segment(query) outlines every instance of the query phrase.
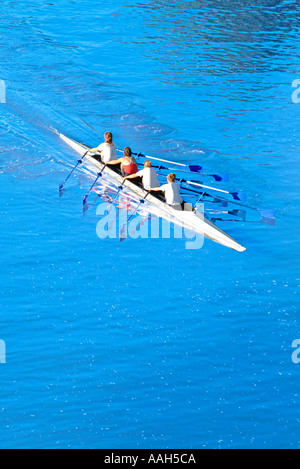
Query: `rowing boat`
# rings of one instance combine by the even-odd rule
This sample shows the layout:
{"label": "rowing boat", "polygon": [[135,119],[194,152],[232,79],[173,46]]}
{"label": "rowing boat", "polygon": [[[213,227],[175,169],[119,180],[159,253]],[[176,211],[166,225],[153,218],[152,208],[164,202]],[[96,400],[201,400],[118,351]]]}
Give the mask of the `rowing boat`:
{"label": "rowing boat", "polygon": [[104,173],[113,184],[117,183],[118,185],[128,189],[137,202],[146,201],[151,213],[170,222],[196,233],[227,247],[239,252],[243,252],[247,249],[240,244],[230,236],[206,218],[196,209],[190,203],[185,203],[183,211],[169,205],[163,200],[145,190],[141,187],[130,180],[124,180],[124,178],[117,170],[105,165],[94,155],[87,153],[91,148],[70,138],[60,134],[60,138],[70,147],[82,156],[85,155],[84,161],[88,169],[96,174],[100,174]]}

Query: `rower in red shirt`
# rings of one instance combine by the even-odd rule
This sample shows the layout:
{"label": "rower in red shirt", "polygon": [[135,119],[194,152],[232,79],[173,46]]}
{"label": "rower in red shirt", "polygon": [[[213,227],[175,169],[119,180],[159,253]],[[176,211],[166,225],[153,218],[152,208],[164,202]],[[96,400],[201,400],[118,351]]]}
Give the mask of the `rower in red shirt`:
{"label": "rower in red shirt", "polygon": [[124,156],[118,159],[110,161],[105,164],[112,165],[121,164],[121,168],[122,174],[125,177],[130,175],[135,174],[138,172],[138,167],[135,159],[132,155],[132,152],[129,146],[124,149]]}

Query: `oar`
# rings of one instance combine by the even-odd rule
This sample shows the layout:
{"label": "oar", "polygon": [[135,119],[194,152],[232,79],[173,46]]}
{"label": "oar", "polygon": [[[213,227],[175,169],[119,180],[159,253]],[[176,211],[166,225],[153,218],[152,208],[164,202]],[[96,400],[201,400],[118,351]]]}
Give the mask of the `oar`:
{"label": "oar", "polygon": [[[205,185],[202,184],[196,181],[188,181],[184,179],[180,179],[176,178],[176,181],[180,182],[182,185],[182,183],[194,186],[203,187],[203,188],[212,190],[230,195],[236,200],[246,201],[246,194],[242,192],[231,192],[223,190],[213,187]],[[187,189],[185,188],[183,187],[183,189]],[[197,193],[196,191],[193,192]]]}
{"label": "oar", "polygon": [[209,174],[197,171],[185,170],[170,168],[162,166],[163,165],[159,166],[152,165],[152,168],[158,169],[159,170],[174,171],[189,174],[195,174],[207,177],[211,177],[215,179],[215,181],[220,182],[229,182],[229,178],[228,174],[224,173],[225,174]]}
{"label": "oar", "polygon": [[201,176],[210,177],[214,178],[216,182],[229,182],[229,178],[228,174],[209,174],[197,171],[191,171],[171,168],[167,168],[162,166],[151,166],[158,169],[160,169],[170,171],[174,171],[189,174],[196,174]]}
{"label": "oar", "polygon": [[83,209],[86,210],[88,209],[87,200],[88,202],[88,197],[96,184],[99,179],[102,175],[102,172],[99,172],[96,179],[95,180],[91,187],[89,191],[85,196],[83,199]]}
{"label": "oar", "polygon": [[230,195],[236,200],[245,201],[246,199],[246,194],[243,192],[231,192],[213,187],[205,185],[202,184],[196,181],[187,181],[183,179],[182,179],[178,181],[194,186],[201,187],[223,193]]}
{"label": "oar", "polygon": [[112,204],[114,204],[120,192],[122,191],[123,187],[122,185],[118,187],[118,190],[112,202]]}
{"label": "oar", "polygon": [[88,150],[83,156],[81,159],[79,159],[77,163],[68,176],[64,182],[59,185],[59,192],[60,196],[61,194],[64,190],[65,185],[68,180],[79,165],[83,163],[83,160],[85,157],[89,152]]}
{"label": "oar", "polygon": [[[199,173],[202,169],[202,167],[198,165],[189,165],[172,161],[158,158],[147,155],[145,155],[141,153],[133,153],[131,154],[137,157],[152,159],[153,160],[167,163],[172,164],[177,166],[189,168],[190,171]],[[123,152],[122,150],[118,149],[119,152]]]}

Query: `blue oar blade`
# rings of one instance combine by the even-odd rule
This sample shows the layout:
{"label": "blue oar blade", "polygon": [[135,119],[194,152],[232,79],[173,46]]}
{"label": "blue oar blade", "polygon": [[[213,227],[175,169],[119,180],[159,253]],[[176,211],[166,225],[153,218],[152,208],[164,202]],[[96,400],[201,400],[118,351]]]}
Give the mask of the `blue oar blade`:
{"label": "blue oar blade", "polygon": [[199,172],[199,174],[202,170],[202,167],[198,165],[189,165],[189,170],[192,172]]}
{"label": "blue oar blade", "polygon": [[228,211],[228,214],[230,214],[242,219],[243,220],[247,219],[246,218],[246,211],[244,210],[239,210],[236,209]]}
{"label": "blue oar blade", "polygon": [[225,182],[229,182],[229,175],[227,174],[226,174],[219,175],[222,177],[222,181]]}
{"label": "blue oar blade", "polygon": [[267,224],[273,226],[276,224],[276,214],[275,210],[268,209],[264,209],[262,210],[258,210],[261,216],[261,223]]}
{"label": "blue oar blade", "polygon": [[94,182],[91,187],[89,191],[85,196],[83,200],[83,207],[85,208],[87,204],[89,194],[91,193],[96,184],[98,180],[102,175],[102,172],[101,172],[99,173],[98,174],[96,180]]}
{"label": "blue oar blade", "polygon": [[231,192],[232,197],[233,195],[234,200],[244,201],[248,200],[247,199],[246,193],[242,192]]}
{"label": "blue oar blade", "polygon": [[61,195],[64,191],[64,183],[61,183],[59,186],[59,194]]}
{"label": "blue oar blade", "polygon": [[66,183],[71,176],[77,168],[79,165],[83,163],[83,160],[88,152],[86,152],[81,159],[78,160],[76,165],[75,166],[71,171],[68,176],[65,180],[64,182],[59,185],[59,193],[61,196],[64,191],[64,188]]}
{"label": "blue oar blade", "polygon": [[212,174],[211,176],[218,182],[229,182],[229,178],[228,174],[222,174],[216,175],[218,174]]}
{"label": "blue oar blade", "polygon": [[123,186],[120,186],[119,185],[118,190],[112,202],[112,204],[114,204],[119,194],[123,189]]}

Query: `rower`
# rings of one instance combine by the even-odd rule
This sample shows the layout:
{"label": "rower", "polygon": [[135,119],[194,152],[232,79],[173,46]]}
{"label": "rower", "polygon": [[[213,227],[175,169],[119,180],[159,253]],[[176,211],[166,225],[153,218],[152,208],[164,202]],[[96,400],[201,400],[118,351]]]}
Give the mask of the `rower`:
{"label": "rower", "polygon": [[90,150],[90,152],[95,153],[99,153],[100,151],[101,159],[102,163],[106,163],[110,162],[116,158],[116,145],[113,141],[113,136],[111,132],[107,132],[104,134],[105,142],[101,144],[97,147]]}
{"label": "rower", "polygon": [[121,164],[121,168],[122,174],[125,177],[135,174],[138,172],[138,167],[135,159],[132,155],[132,152],[129,146],[124,149],[124,156],[118,159],[110,161],[108,165],[114,165]]}
{"label": "rower", "polygon": [[165,194],[166,203],[174,208],[178,210],[184,210],[184,207],[185,203],[182,198],[180,194],[180,186],[179,184],[175,182],[176,178],[176,175],[174,173],[172,173],[167,176],[168,184],[163,185],[160,187],[150,188],[150,191],[163,191]]}
{"label": "rower", "polygon": [[131,179],[139,177],[141,177],[143,182],[143,189],[148,190],[152,187],[159,187],[160,185],[155,169],[153,168],[150,160],[146,160],[144,163],[144,169],[141,170],[134,174],[129,175],[131,176],[126,176],[125,179]]}

